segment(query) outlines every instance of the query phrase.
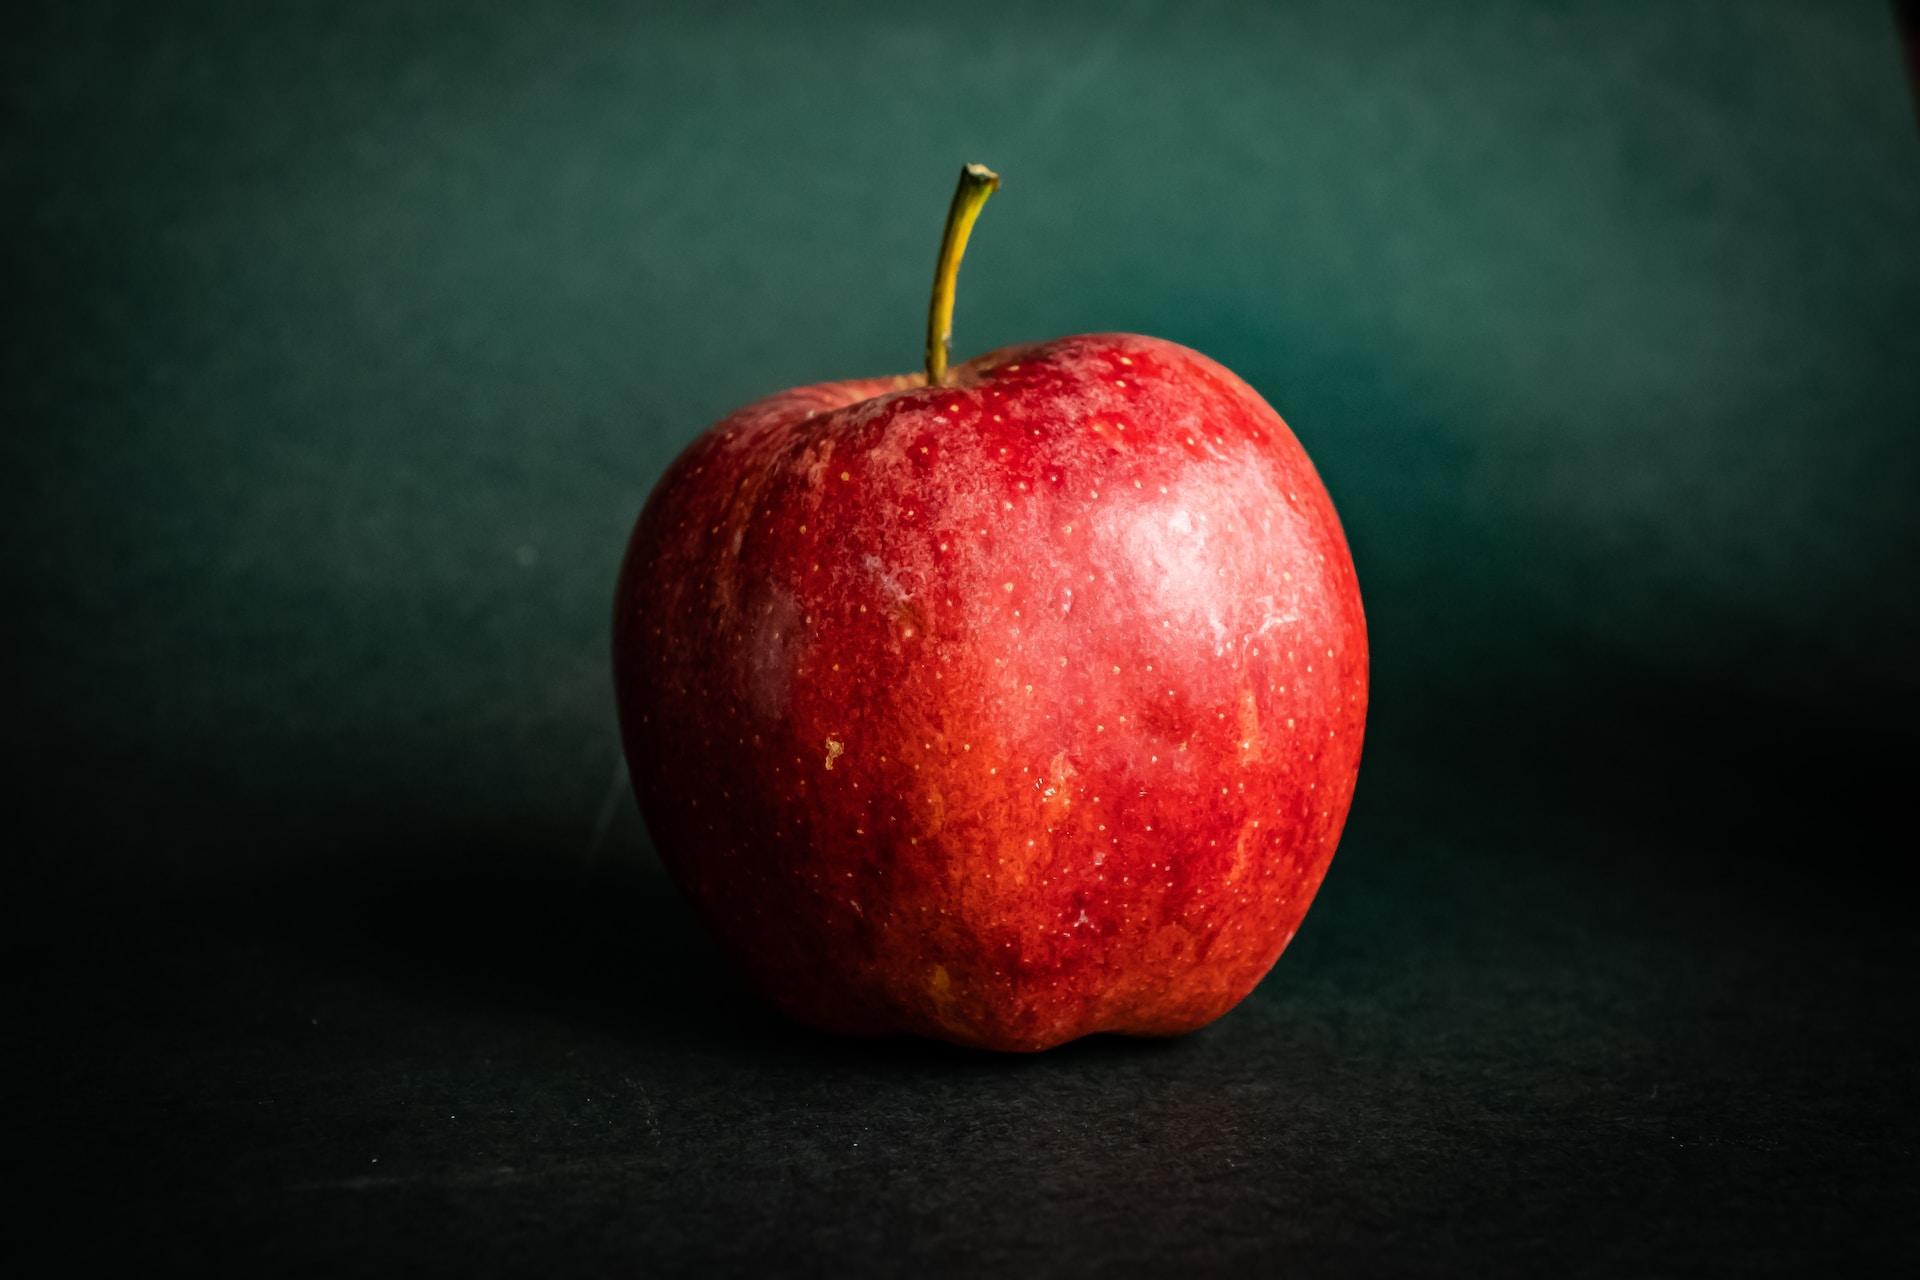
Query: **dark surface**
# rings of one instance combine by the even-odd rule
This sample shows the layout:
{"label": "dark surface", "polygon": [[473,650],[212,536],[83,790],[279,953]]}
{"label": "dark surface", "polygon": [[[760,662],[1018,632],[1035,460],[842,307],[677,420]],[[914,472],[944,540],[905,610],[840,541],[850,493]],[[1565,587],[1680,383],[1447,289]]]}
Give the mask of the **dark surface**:
{"label": "dark surface", "polygon": [[[1211,4],[875,13],[447,6],[67,6],[2,19],[5,342],[0,463],[9,671],[10,1162],[35,1188],[8,1243],[141,1272],[165,1260],[251,1273],[760,1271],[1083,1273],[1135,1265],[1326,1274],[1853,1272],[1916,1260],[1914,912],[1895,875],[1910,843],[1920,405],[1920,148],[1891,14],[1877,5],[1312,6],[1277,15]],[[1349,526],[1374,629],[1375,713],[1350,832],[1300,940],[1242,1009],[1182,1043],[1089,1042],[1029,1060],[823,1040],[782,1026],[737,987],[656,870],[618,765],[606,656],[610,585],[627,526],[670,455],[727,408],[785,384],[912,367],[938,223],[956,164],[977,157],[1005,174],[962,279],[957,351],[1089,329],[1136,329],[1199,346],[1268,394],[1316,457]]]}

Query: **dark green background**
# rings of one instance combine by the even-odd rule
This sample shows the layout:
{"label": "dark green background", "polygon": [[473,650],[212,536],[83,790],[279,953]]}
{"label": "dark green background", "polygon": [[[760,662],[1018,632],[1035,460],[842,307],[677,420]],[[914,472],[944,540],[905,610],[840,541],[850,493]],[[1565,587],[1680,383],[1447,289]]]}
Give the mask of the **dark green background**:
{"label": "dark green background", "polygon": [[[1920,144],[1890,12],[1875,4],[715,6],[419,4],[31,6],[0,21],[5,341],[0,455],[8,696],[9,1152],[43,1197],[27,1226],[69,1259],[176,1260],[258,1272],[763,1268],[1084,1274],[1126,1264],[1325,1273],[1799,1270],[1915,1257],[1913,923],[1893,878],[1910,844],[1920,406]],[[1085,1043],[1029,1061],[822,1040],[782,1026],[737,988],[655,868],[619,766],[606,656],[612,579],[630,521],[665,462],[717,415],[787,384],[912,368],[940,215],[960,161],[1003,172],[961,282],[959,351],[1083,330],[1137,329],[1204,349],[1269,396],[1315,456],[1348,526],[1373,626],[1375,704],[1358,802],[1336,866],[1296,946],[1242,1010],[1177,1044]]]}

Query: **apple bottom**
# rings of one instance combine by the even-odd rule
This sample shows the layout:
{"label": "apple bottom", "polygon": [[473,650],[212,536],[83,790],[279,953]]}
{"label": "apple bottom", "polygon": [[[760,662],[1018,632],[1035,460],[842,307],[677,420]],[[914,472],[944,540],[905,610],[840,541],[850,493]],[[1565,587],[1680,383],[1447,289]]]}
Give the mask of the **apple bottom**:
{"label": "apple bottom", "polygon": [[[1136,778],[1075,775],[1032,821],[998,825],[996,818],[1034,809],[1032,780],[1013,765],[1007,785],[982,786],[973,751],[945,779],[953,788],[925,785],[936,744],[871,751],[872,774],[846,754],[815,778],[820,808],[759,802],[791,778],[738,779],[705,804],[691,786],[647,787],[641,802],[669,871],[750,979],[789,1018],[823,1032],[862,1037],[915,1035],[998,1051],[1038,1051],[1096,1032],[1170,1038],[1217,1020],[1251,992],[1292,939],[1327,869],[1351,793],[1313,805],[1292,770],[1238,771],[1242,788],[1225,797],[1193,795],[1223,772],[1201,766],[1192,793],[1140,793]],[[642,775],[670,779],[689,762],[652,761]],[[1155,833],[1117,851],[1112,830]],[[1322,757],[1330,777],[1353,776],[1345,760]],[[869,799],[838,812],[832,800],[862,795]],[[921,784],[889,776],[899,768]]]}

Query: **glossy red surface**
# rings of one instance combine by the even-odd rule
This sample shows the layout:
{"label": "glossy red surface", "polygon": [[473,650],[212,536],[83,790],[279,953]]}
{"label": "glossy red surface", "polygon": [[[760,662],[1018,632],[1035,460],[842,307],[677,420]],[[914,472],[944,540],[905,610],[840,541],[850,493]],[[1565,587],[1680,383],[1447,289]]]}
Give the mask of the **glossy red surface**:
{"label": "glossy red surface", "polygon": [[1273,409],[1228,370],[1177,344],[1130,335],[1089,335],[995,353],[955,369],[951,386],[931,390],[908,378],[813,385],[742,408],[694,442],[658,484],[637,525],[619,581],[614,657],[626,750],[641,809],[668,869],[757,983],[794,1018],[854,1034],[914,1033],[998,1049],[1037,1050],[1089,1033],[1179,1034],[1217,1018],[1255,987],[1296,931],[1331,859],[1355,787],[1366,707],[1368,658],[1360,594],[1337,516],[1305,453]]}

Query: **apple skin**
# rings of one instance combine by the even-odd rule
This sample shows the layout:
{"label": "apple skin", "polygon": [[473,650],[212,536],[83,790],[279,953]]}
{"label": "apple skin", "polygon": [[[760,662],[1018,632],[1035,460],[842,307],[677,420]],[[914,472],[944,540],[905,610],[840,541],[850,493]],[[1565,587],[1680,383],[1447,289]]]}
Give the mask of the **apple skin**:
{"label": "apple skin", "polygon": [[789,1016],[817,1028],[854,1035],[914,1034],[996,1050],[1036,1051],[1098,1031],[1165,1037],[1205,1026],[1248,995],[1294,935],[1330,862],[1356,785],[1368,691],[1368,648],[1355,571],[1335,511],[1307,455],[1275,411],[1230,371],[1179,344],[1109,333],[1002,350],[955,368],[942,388],[914,376],[820,384],[779,393],[731,414],[686,449],[651,493],[628,548],[615,600],[615,680],[629,769],[646,822],[670,874],[749,976]]}

